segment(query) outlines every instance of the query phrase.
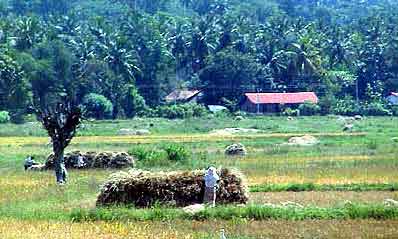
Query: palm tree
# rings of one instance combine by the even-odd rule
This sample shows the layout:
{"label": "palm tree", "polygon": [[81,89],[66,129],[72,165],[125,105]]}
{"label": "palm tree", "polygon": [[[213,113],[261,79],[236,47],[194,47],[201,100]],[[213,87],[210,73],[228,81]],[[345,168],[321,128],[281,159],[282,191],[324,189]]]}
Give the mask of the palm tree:
{"label": "palm tree", "polygon": [[37,42],[39,36],[41,31],[41,23],[36,18],[28,17],[24,17],[19,19],[16,21],[16,32],[15,30],[16,38],[16,47],[21,50],[23,51],[32,48],[35,42]]}

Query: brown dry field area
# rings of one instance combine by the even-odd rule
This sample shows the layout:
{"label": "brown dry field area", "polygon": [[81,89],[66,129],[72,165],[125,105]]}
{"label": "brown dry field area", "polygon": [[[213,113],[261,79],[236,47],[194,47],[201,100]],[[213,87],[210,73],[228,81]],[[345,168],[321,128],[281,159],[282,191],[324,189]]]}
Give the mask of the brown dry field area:
{"label": "brown dry field area", "polygon": [[345,221],[321,221],[234,221],[230,222],[222,221],[191,222],[187,221],[165,222],[134,222],[124,223],[116,222],[108,223],[104,222],[86,223],[50,222],[34,221],[36,222],[8,220],[0,220],[0,238],[5,239],[40,239],[44,238],[63,239],[76,239],[80,238],[89,239],[116,239],[127,238],[131,239],[156,238],[162,239],[171,238],[219,238],[219,229],[224,227],[228,238],[315,238],[323,239],[324,238],[340,239],[351,238],[377,239],[398,238],[398,221],[351,220]]}
{"label": "brown dry field area", "polygon": [[355,202],[360,203],[382,203],[386,199],[391,199],[398,200],[398,192],[378,191],[358,192],[354,192],[350,191],[340,192],[333,191],[331,192],[278,192],[256,193],[250,193],[250,201],[253,203],[271,203],[276,204],[289,201],[299,203],[305,206],[313,205],[322,207],[326,207],[344,204],[346,200],[347,201]]}

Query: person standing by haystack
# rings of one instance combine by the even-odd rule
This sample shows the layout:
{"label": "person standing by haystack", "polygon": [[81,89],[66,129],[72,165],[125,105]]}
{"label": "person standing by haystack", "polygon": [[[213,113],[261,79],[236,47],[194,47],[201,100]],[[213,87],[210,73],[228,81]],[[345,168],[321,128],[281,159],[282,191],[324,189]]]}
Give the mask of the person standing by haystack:
{"label": "person standing by haystack", "polygon": [[216,193],[218,186],[218,182],[220,179],[216,171],[216,168],[212,167],[209,167],[206,172],[204,177],[205,183],[204,203],[206,204],[210,204],[213,208],[215,206],[216,198]]}

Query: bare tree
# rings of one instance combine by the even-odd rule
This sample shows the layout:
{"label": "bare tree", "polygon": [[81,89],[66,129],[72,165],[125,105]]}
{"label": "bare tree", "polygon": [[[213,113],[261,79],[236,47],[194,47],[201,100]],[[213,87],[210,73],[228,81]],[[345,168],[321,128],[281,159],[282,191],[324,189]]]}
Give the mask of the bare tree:
{"label": "bare tree", "polygon": [[70,101],[65,100],[61,103],[57,103],[52,107],[48,106],[43,109],[36,109],[35,112],[37,117],[44,127],[50,136],[54,154],[54,166],[56,177],[57,183],[62,184],[66,183],[67,179],[67,171],[65,167],[64,160],[64,150],[70,143],[72,139],[75,135],[78,127],[81,122],[81,115],[82,117],[81,109]]}

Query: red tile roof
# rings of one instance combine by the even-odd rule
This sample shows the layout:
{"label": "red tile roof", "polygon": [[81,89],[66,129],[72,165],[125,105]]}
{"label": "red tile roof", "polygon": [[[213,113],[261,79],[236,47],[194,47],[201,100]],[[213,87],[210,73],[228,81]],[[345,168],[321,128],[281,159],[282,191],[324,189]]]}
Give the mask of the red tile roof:
{"label": "red tile roof", "polygon": [[314,92],[299,92],[295,93],[246,93],[245,95],[251,103],[256,104],[294,104],[303,103],[307,101],[314,103],[318,103],[318,98]]}

